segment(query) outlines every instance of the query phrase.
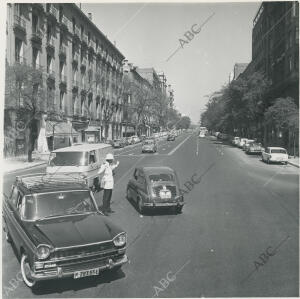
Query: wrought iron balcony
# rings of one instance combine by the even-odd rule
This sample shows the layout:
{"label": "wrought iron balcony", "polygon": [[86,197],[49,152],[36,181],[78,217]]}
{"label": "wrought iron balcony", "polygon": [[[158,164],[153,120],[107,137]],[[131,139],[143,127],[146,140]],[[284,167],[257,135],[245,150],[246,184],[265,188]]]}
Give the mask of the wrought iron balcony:
{"label": "wrought iron balcony", "polygon": [[64,16],[62,16],[60,22],[61,28],[66,30],[68,31],[69,24],[69,20]]}
{"label": "wrought iron balcony", "polygon": [[43,34],[41,30],[39,29],[33,29],[31,39],[32,40],[37,42],[40,43],[42,42]]}
{"label": "wrought iron balcony", "polygon": [[47,11],[49,17],[53,17],[56,21],[58,13],[57,9],[52,5],[54,4],[48,4],[50,5]]}
{"label": "wrought iron balcony", "polygon": [[14,18],[14,29],[18,29],[25,33],[26,33],[26,23],[25,19],[24,19],[21,17],[17,15],[15,15]]}
{"label": "wrought iron balcony", "polygon": [[67,48],[65,46],[61,45],[59,48],[59,56],[60,56],[65,59],[66,57]]}

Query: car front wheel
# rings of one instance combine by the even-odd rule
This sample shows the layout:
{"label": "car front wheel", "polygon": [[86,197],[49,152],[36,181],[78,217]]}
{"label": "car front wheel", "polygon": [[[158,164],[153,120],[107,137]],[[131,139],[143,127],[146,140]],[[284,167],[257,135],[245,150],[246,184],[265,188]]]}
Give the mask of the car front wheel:
{"label": "car front wheel", "polygon": [[175,209],[175,210],[177,214],[181,214],[182,212],[183,206],[177,206]]}
{"label": "car front wheel", "polygon": [[30,268],[28,258],[26,254],[23,254],[21,258],[21,271],[23,280],[26,285],[31,288],[35,285],[36,281],[33,280],[30,275]]}

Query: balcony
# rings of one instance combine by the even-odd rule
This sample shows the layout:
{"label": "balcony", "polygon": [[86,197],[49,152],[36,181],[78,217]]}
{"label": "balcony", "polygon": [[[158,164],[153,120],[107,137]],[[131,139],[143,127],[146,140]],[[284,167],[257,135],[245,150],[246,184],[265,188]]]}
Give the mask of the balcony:
{"label": "balcony", "polygon": [[79,60],[79,54],[77,53],[73,53],[72,63],[77,65]]}
{"label": "balcony", "polygon": [[89,45],[88,44],[88,39],[87,35],[83,34],[81,36],[82,45],[85,46]]}
{"label": "balcony", "polygon": [[62,29],[66,31],[68,31],[69,23],[68,19],[64,16],[63,15],[60,21],[60,23],[61,29]]}
{"label": "balcony", "polygon": [[52,70],[48,70],[47,73],[48,79],[47,77],[48,81],[55,82],[55,72]]}
{"label": "balcony", "polygon": [[35,30],[33,27],[31,38],[32,41],[36,42],[41,44],[42,42],[43,34],[41,30],[36,28]]}
{"label": "balcony", "polygon": [[81,60],[81,68],[86,68],[87,63],[87,59],[84,57],[82,57]]}
{"label": "balcony", "polygon": [[82,93],[86,93],[87,85],[85,81],[82,81],[80,84],[81,91]]}
{"label": "balcony", "polygon": [[88,45],[90,52],[95,52],[95,42],[92,40],[90,40],[88,44]]}
{"label": "balcony", "polygon": [[80,41],[80,32],[79,28],[75,26],[74,28],[73,26],[73,36],[74,40],[79,41]]}
{"label": "balcony", "polygon": [[32,6],[33,8],[43,12],[44,10],[44,4],[42,3],[32,3]]}
{"label": "balcony", "polygon": [[14,30],[19,30],[22,34],[26,34],[26,23],[25,19],[24,19],[21,17],[17,15],[15,15],[14,18]]}
{"label": "balcony", "polygon": [[54,53],[55,47],[55,41],[53,37],[48,37],[47,40],[47,45],[46,43],[47,50],[52,52],[53,53]]}
{"label": "balcony", "polygon": [[79,84],[78,80],[74,79],[72,81],[73,88],[72,86],[73,91],[74,91],[78,90],[79,86]]}
{"label": "balcony", "polygon": [[66,59],[66,54],[67,50],[65,46],[61,45],[59,48],[59,55],[62,59]]}
{"label": "balcony", "polygon": [[57,9],[52,5],[54,4],[50,4],[50,5],[47,12],[47,16],[50,18],[54,19],[56,22],[58,13]]}
{"label": "balcony", "polygon": [[67,84],[67,76],[63,74],[60,74],[59,78],[60,76],[60,87],[62,88],[66,88]]}

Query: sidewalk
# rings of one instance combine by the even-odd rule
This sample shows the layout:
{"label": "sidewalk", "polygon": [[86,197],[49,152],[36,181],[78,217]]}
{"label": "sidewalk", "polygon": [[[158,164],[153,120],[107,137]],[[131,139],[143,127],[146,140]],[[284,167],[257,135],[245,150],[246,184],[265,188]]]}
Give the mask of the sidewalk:
{"label": "sidewalk", "polygon": [[27,159],[27,155],[22,156],[3,159],[1,163],[3,171],[3,174],[6,174],[14,172],[20,170],[30,169],[31,168],[43,165],[46,165],[47,161],[41,159],[33,154],[33,162],[28,162]]}
{"label": "sidewalk", "polygon": [[288,160],[288,164],[292,165],[299,168],[299,157],[294,158],[293,156]]}

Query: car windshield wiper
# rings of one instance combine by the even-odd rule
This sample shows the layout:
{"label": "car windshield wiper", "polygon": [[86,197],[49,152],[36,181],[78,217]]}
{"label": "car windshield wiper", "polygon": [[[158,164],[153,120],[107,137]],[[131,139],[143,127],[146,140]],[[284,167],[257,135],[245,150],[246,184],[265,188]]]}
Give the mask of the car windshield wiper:
{"label": "car windshield wiper", "polygon": [[67,216],[66,214],[50,214],[52,215],[48,215],[37,219],[38,220],[45,220],[46,219],[58,217]]}

